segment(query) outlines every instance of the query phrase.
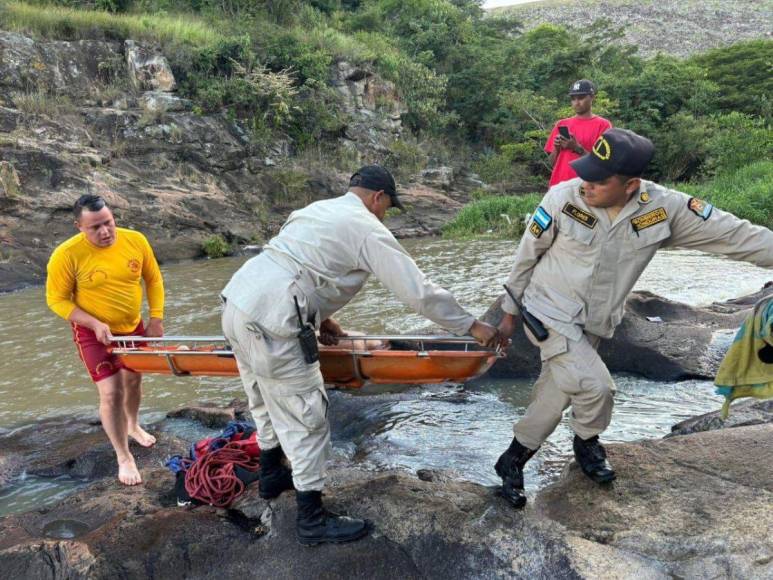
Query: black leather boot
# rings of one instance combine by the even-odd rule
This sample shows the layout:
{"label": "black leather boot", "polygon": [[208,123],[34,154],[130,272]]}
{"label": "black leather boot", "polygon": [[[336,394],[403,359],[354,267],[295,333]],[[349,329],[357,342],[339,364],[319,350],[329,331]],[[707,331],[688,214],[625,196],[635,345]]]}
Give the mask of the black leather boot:
{"label": "black leather boot", "polygon": [[272,499],[278,497],[283,491],[294,489],[292,478],[291,470],[285,466],[282,462],[285,456],[281,446],[261,451],[260,458],[259,493],[260,497],[264,499]]}
{"label": "black leather boot", "polygon": [[368,531],[365,520],[338,515],[325,509],[322,504],[322,491],[296,492],[297,508],[297,539],[301,545],[315,545],[321,543],[342,543],[357,540],[367,535]]}
{"label": "black leather boot", "polygon": [[515,507],[520,508],[524,507],[527,500],[524,491],[524,485],[523,468],[528,460],[535,454],[537,450],[531,450],[520,444],[515,436],[509,447],[499,458],[495,465],[496,473],[503,479],[502,492],[503,497]]}
{"label": "black leather boot", "polygon": [[616,478],[616,474],[607,460],[605,449],[599,440],[597,435],[585,441],[575,434],[573,445],[575,457],[583,472],[596,483],[607,483],[612,481]]}

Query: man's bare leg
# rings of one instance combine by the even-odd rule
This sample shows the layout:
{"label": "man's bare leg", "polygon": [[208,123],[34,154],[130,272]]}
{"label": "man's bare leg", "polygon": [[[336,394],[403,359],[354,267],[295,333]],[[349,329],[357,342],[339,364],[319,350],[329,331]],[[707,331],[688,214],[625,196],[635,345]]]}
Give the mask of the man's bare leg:
{"label": "man's bare leg", "polygon": [[135,485],[140,484],[142,480],[134,459],[129,450],[128,443],[127,421],[125,409],[125,395],[120,372],[96,383],[98,389],[100,400],[99,412],[103,427],[116,453],[119,469],[118,478],[124,485]]}
{"label": "man's bare leg", "polygon": [[144,447],[150,447],[156,443],[156,438],[144,430],[139,423],[139,411],[142,395],[141,374],[122,369],[119,374],[121,375],[124,387],[125,399],[125,411],[127,422],[127,428],[128,436],[135,440],[139,444]]}

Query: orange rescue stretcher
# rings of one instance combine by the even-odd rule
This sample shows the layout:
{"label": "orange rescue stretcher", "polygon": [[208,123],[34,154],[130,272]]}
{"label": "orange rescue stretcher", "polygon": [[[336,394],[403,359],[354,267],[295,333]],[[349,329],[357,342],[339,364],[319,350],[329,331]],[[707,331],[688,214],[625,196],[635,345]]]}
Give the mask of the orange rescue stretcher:
{"label": "orange rescue stretcher", "polygon": [[[473,337],[429,336],[412,336],[408,335],[380,336],[340,337],[337,346],[320,346],[320,365],[325,382],[330,385],[346,388],[359,388],[368,383],[385,384],[428,384],[446,382],[463,382],[484,374],[496,360],[504,355],[498,350],[480,348]],[[238,376],[238,368],[232,351],[223,336],[208,336],[196,337],[174,336],[159,338],[136,336],[114,337],[112,351],[127,368],[137,373],[166,374],[181,376]],[[354,348],[355,341],[388,341],[391,347],[387,349],[367,350]]]}

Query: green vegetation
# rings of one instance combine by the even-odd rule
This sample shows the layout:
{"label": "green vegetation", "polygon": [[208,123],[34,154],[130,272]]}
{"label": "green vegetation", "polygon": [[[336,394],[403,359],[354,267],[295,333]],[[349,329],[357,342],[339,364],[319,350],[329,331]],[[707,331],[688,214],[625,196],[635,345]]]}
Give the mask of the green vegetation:
{"label": "green vegetation", "polygon": [[30,92],[14,92],[11,96],[14,104],[18,110],[31,115],[45,115],[52,116],[64,114],[74,111],[75,108],[72,102],[67,96],[51,94],[42,89]]}
{"label": "green vegetation", "polygon": [[674,187],[691,195],[708,201],[718,207],[750,221],[773,229],[773,161],[765,160],[750,164],[734,172],[725,174],[703,184],[683,184]]}
{"label": "green vegetation", "polygon": [[[116,14],[101,10],[83,10],[75,7],[59,6],[43,2],[34,4],[21,2],[7,2],[2,6],[0,15],[4,29],[16,30],[38,34],[42,37],[71,40],[97,38],[123,40],[128,38],[173,43],[188,44],[192,46],[213,46],[222,36],[216,28],[200,19],[184,15],[144,14]],[[90,3],[69,2],[59,4],[86,5]]]}
{"label": "green vegetation", "polygon": [[232,249],[229,243],[219,234],[217,234],[206,238],[202,244],[202,250],[205,256],[212,259],[225,257],[232,253]]}
{"label": "green vegetation", "polygon": [[456,238],[481,237],[491,237],[503,239],[517,239],[523,234],[530,215],[536,208],[542,198],[541,194],[533,193],[528,195],[518,196],[496,196],[488,195],[481,196],[475,201],[465,206],[453,220],[443,228],[443,235]]}
{"label": "green vegetation", "polygon": [[[729,208],[736,197],[740,215],[761,216],[763,210],[743,209],[756,198],[751,190],[770,181],[764,174],[773,149],[770,63],[773,59],[773,41],[766,39],[740,43],[686,59],[663,55],[642,59],[633,47],[620,46],[621,32],[605,20],[579,31],[546,24],[524,33],[513,11],[485,15],[477,0],[201,0],[33,0],[3,3],[0,9],[0,27],[55,38],[139,39],[160,45],[170,61],[182,95],[192,99],[199,113],[223,112],[249,126],[254,147],[259,150],[278,138],[288,140],[297,159],[330,156],[328,164],[350,170],[357,156],[338,147],[338,140],[351,121],[330,81],[331,68],[341,60],[370,69],[394,84],[409,133],[389,146],[382,161],[404,180],[428,164],[462,164],[470,166],[500,193],[522,193],[544,189],[549,173],[542,147],[556,119],[572,115],[565,92],[576,78],[593,78],[600,90],[593,109],[619,126],[645,134],[658,148],[648,178],[726,192],[717,204]],[[275,199],[301,201],[303,180],[289,169],[276,177]],[[510,236],[520,225],[472,226],[471,231],[493,230]],[[34,95],[23,102],[32,113],[50,104]],[[509,211],[494,208],[508,198],[488,201],[494,221]],[[396,96],[380,95],[379,106],[388,111]],[[726,187],[736,178],[750,185],[744,190]]]}

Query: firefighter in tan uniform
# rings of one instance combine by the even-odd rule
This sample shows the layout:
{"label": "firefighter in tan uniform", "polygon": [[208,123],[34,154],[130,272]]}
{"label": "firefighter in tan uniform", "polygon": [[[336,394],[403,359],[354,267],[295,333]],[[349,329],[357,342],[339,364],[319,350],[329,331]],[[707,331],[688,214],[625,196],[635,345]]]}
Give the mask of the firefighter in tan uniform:
{"label": "firefighter in tan uniform", "polygon": [[[615,386],[611,375],[596,351],[601,338],[610,338],[623,317],[625,299],[659,247],[694,248],[773,268],[773,231],[750,223],[700,200],[639,178],[655,152],[650,140],[624,129],[609,129],[596,142],[591,152],[571,164],[580,177],[551,187],[536,210],[519,245],[508,285],[516,300],[548,328],[548,337],[540,343],[527,328],[526,335],[540,350],[542,368],[525,415],[515,424],[513,441],[494,467],[503,481],[503,495],[518,508],[526,504],[523,488],[523,466],[558,425],[566,408],[572,406],[570,424],[575,434],[573,445],[575,456],[584,473],[598,483],[610,482],[616,477],[598,437],[610,424]],[[508,296],[502,304],[505,315],[499,328],[502,338],[511,336],[519,306]]]}
{"label": "firefighter in tan uniform", "polygon": [[[450,293],[429,281],[382,222],[388,207],[401,207],[392,175],[384,168],[373,164],[362,168],[351,177],[349,190],[344,196],[316,202],[291,214],[279,233],[263,248],[263,252],[245,263],[234,275],[222,292],[224,300],[223,331],[232,346],[262,447],[259,494],[267,500],[295,487],[298,510],[297,535],[300,544],[353,541],[367,534],[364,520],[337,516],[324,510],[321,497],[326,475],[325,465],[331,439],[327,414],[328,401],[318,360],[309,357],[309,347],[316,355],[316,339],[310,326],[319,328],[321,342],[333,345],[344,332],[331,316],[350,301],[373,274],[400,299],[422,315],[457,334],[471,333],[482,345],[493,346],[499,342],[497,329],[480,321],[462,308]],[[308,342],[299,341],[299,327],[309,324]],[[292,475],[282,464],[285,452],[292,465]]]}

